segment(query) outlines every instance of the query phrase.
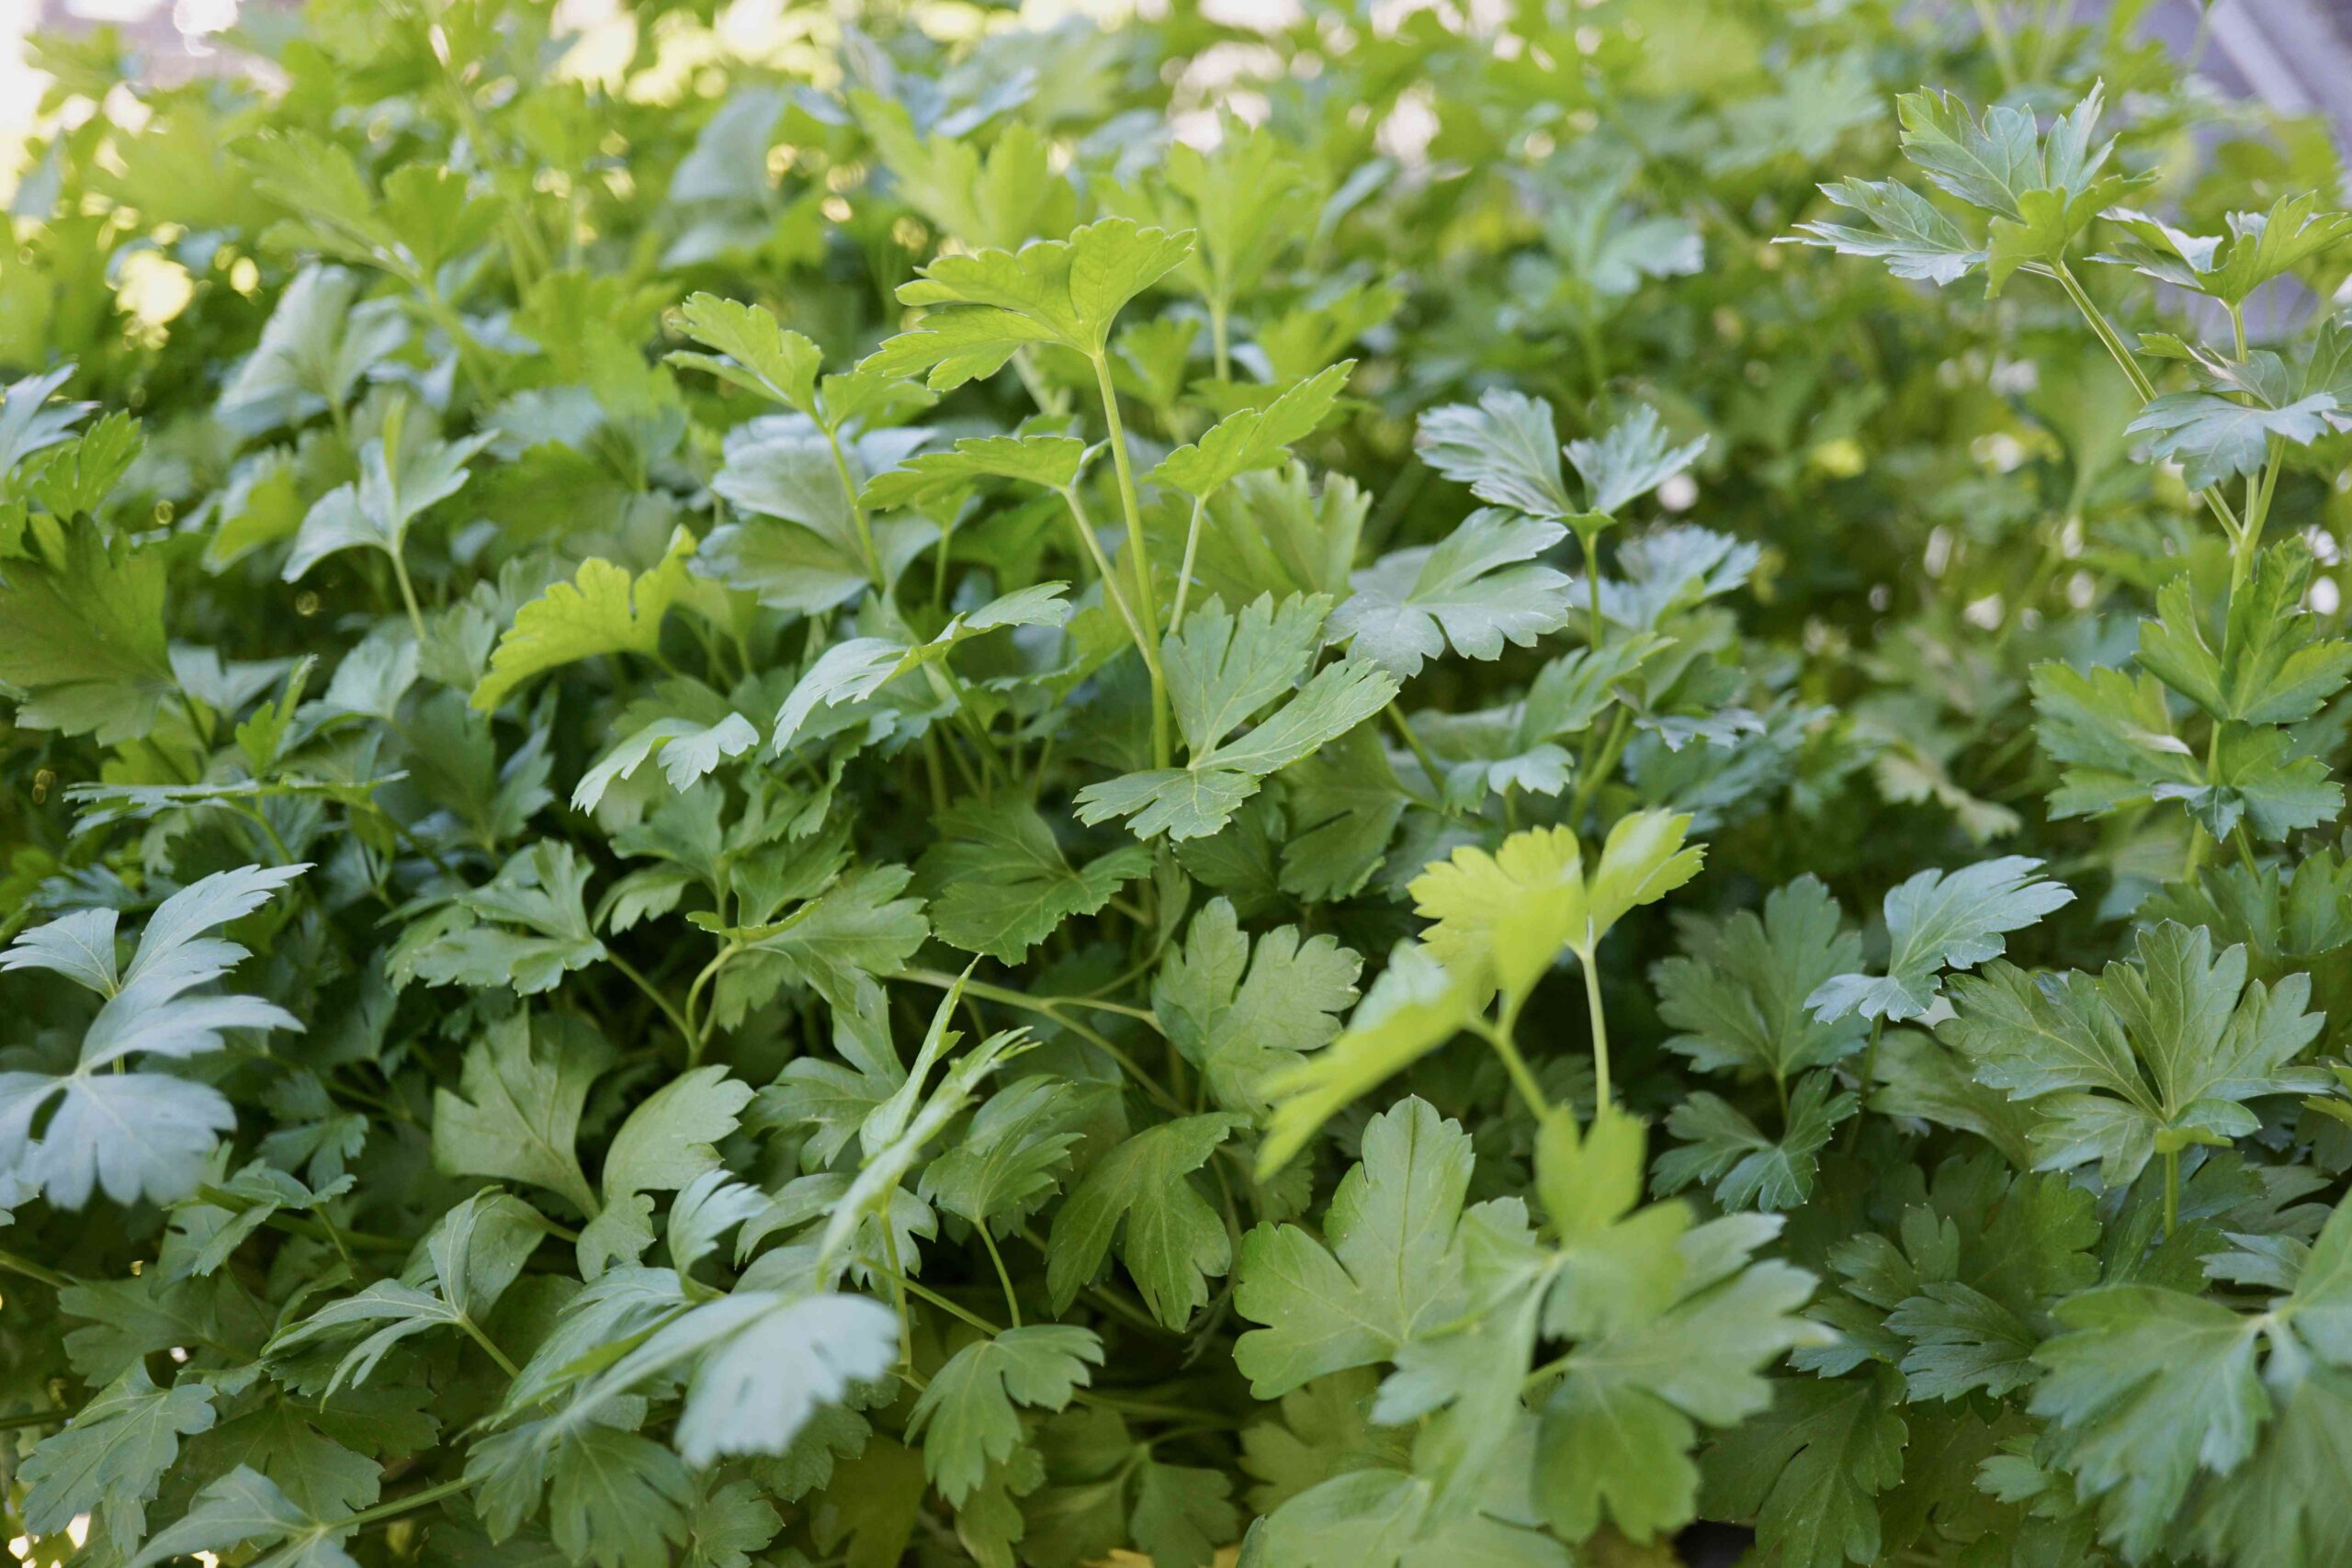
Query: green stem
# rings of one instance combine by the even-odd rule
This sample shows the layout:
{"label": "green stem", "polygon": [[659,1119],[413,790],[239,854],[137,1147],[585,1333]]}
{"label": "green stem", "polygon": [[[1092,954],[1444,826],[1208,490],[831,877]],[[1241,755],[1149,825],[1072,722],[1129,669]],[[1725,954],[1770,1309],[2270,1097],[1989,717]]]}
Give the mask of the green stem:
{"label": "green stem", "polygon": [[2164,1153],[2164,1184],[2163,1239],[2169,1239],[2178,1222],[2179,1157],[2177,1149]]}
{"label": "green stem", "polygon": [[1617,708],[1599,754],[1578,778],[1566,822],[1572,831],[1580,831],[1585,814],[1600,786],[1612,773],[1629,733],[1630,711],[1621,704]]}
{"label": "green stem", "polygon": [[1611,1104],[1611,1093],[1609,1048],[1604,1004],[1598,974],[1596,944],[1577,948],[1584,977],[1594,1053],[1596,1116]]}
{"label": "green stem", "polygon": [[1597,548],[1600,529],[1578,526],[1576,530],[1582,546],[1589,587],[1589,645],[1597,656],[1605,642],[1605,624],[1600,603],[1600,572]]}
{"label": "green stem", "polygon": [[908,1304],[908,1294],[913,1284],[904,1275],[900,1262],[894,1226],[887,1211],[881,1217],[881,1227],[888,1269],[894,1282],[894,1302],[898,1320],[899,1364],[911,1368],[913,1363],[910,1313]]}
{"label": "green stem", "polygon": [[1229,304],[1220,290],[1211,294],[1207,302],[1212,335],[1213,360],[1216,378],[1220,381],[1230,380],[1229,335]]}
{"label": "green stem", "polygon": [[830,425],[824,429],[833,467],[847,501],[869,575],[877,590],[887,588],[882,567],[872,535],[869,521],[862,505],[840,443],[837,430]]}
{"label": "green stem", "polygon": [[607,949],[606,955],[616,967],[650,999],[676,1030],[687,1046],[689,1067],[699,1064],[703,1043],[686,1020],[659,989],[641,973],[616,952]]}
{"label": "green stem", "polygon": [[1441,802],[1444,799],[1444,777],[1436,761],[1414,731],[1397,704],[1392,700],[1383,711],[1427,777],[1433,795]]}
{"label": "green stem", "polygon": [[[912,1295],[991,1337],[1001,1334],[1004,1329],[899,1273],[893,1259],[893,1265],[888,1271],[901,1292],[900,1307],[903,1315],[905,1295]],[[889,1250],[895,1255],[895,1238],[889,1244]]]}
{"label": "green stem", "polygon": [[[1860,1064],[1857,1111],[1848,1130],[1844,1143],[1846,1152],[1850,1153],[1857,1146],[1865,1112],[1869,1108],[1874,1078],[1875,1063],[1880,1048],[1884,1024],[1883,1015],[1873,1020]],[[1785,1118],[1786,1108],[1784,1100],[1783,1113]]]}
{"label": "green stem", "polygon": [[67,1276],[9,1250],[0,1248],[0,1269],[16,1273],[62,1291],[74,1286],[75,1281]]}
{"label": "green stem", "polygon": [[425,639],[425,631],[419,603],[401,553],[397,549],[390,552],[396,581],[417,642],[421,647]]}
{"label": "green stem", "polygon": [[1491,1023],[1482,1019],[1472,1027],[1495,1048],[1516,1089],[1539,1121],[1548,1117],[1551,1109],[1547,1098],[1515,1043],[1515,1009],[1506,1008],[1497,1021]]}
{"label": "green stem", "polygon": [[0,1417],[0,1431],[20,1430],[37,1427],[63,1424],[72,1420],[76,1413],[66,1411],[51,1411],[31,1413]]}
{"label": "green stem", "polygon": [[519,1369],[469,1315],[460,1313],[457,1320],[459,1326],[501,1369],[511,1381],[519,1376]]}
{"label": "green stem", "polygon": [[361,1528],[404,1514],[469,1489],[473,1483],[470,1479],[462,1477],[435,1484],[333,1521],[327,1528],[338,1530]]}
{"label": "green stem", "polygon": [[[1158,642],[1159,622],[1136,486],[1107,356],[1098,349],[1091,355],[1105,420],[1127,536],[1127,547],[1134,581],[1137,619],[1153,644]],[[1155,648],[1147,649],[1147,661],[1152,688],[1154,759],[1156,768],[1169,767],[1172,752],[1167,685]]]}
{"label": "green stem", "polygon": [[1023,1319],[1015,1291],[1003,1258],[987,1224],[983,1222],[976,1226],[993,1265],[1002,1289],[1012,1327],[1017,1329],[1023,1326]]}
{"label": "green stem", "polygon": [[[1159,1108],[1178,1117],[1188,1113],[1186,1107],[1125,1051],[1100,1032],[1058,1010],[1064,1005],[1114,1012],[1148,1021],[1157,1029],[1157,1021],[1140,1010],[1079,997],[1032,998],[1017,992],[967,980],[963,983],[965,994],[1045,1018],[1105,1053]],[[956,977],[928,969],[900,970],[899,977],[944,988],[956,983]]]}
{"label": "green stem", "polygon": [[1170,616],[1169,630],[1171,637],[1180,634],[1185,615],[1204,513],[1205,496],[1196,496],[1193,501],[1179,576],[1176,595]]}
{"label": "green stem", "polygon": [[2003,84],[2005,92],[2015,91],[2020,84],[2014,51],[2005,25],[1993,0],[1971,0]]}
{"label": "green stem", "polygon": [[[2156,396],[2154,387],[2116,330],[2084,288],[2065,263],[2062,259],[2051,265],[2050,274],[2061,286],[2145,404]],[[2240,522],[2227,501],[2211,488],[2199,492],[2234,545],[2242,533]]]}
{"label": "green stem", "polygon": [[1158,670],[1158,652],[1155,640],[1145,631],[1118,581],[1114,568],[1102,548],[1074,486],[1061,491],[1081,546],[1097,570],[1106,597],[1120,616],[1148,669]]}

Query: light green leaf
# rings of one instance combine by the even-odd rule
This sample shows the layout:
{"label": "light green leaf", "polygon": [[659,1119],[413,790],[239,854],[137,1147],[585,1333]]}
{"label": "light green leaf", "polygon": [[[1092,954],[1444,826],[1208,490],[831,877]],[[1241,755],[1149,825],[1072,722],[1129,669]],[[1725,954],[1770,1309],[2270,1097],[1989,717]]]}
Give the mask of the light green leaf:
{"label": "light green leaf", "polygon": [[1261,1224],[1245,1238],[1234,1302],[1238,1314],[1269,1326],[1250,1330],[1236,1343],[1234,1357],[1257,1399],[1273,1399],[1327,1373],[1384,1361],[1417,1334],[1460,1314],[1461,1266],[1454,1236],[1473,1165],[1469,1136],[1419,1099],[1408,1099],[1366,1125],[1362,1157],[1334,1191],[1320,1243],[1297,1226]]}
{"label": "light green leaf", "polygon": [[592,656],[626,652],[650,659],[659,656],[662,623],[671,606],[685,593],[688,584],[686,563],[695,550],[694,536],[682,527],[676,531],[662,559],[650,570],[632,578],[625,569],[601,558],[584,561],[572,581],[555,583],[540,597],[524,605],[492,653],[489,671],[474,688],[469,703],[477,712],[493,713],[516,688],[536,675]]}
{"label": "light green leaf", "polygon": [[1157,1319],[1170,1328],[1182,1328],[1208,1297],[1204,1276],[1223,1275],[1232,1264],[1231,1245],[1221,1215],[1189,1179],[1231,1134],[1242,1119],[1227,1113],[1209,1113],[1159,1124],[1137,1133],[1105,1154],[1081,1177],[1054,1220],[1046,1250],[1047,1283],[1060,1311],[1099,1273],[1114,1246]]}
{"label": "light green leaf", "polygon": [[934,933],[952,945],[1014,964],[1073,916],[1094,914],[1105,906],[1125,883],[1149,874],[1150,855],[1141,846],[1128,845],[1094,859],[1081,870],[1069,864],[1045,818],[1024,800],[1002,799],[962,802],[935,821],[938,837],[917,868],[926,886],[942,889],[930,908]]}
{"label": "light green leaf", "polygon": [[1023,1438],[1016,1405],[1057,1411],[1066,1408],[1075,1390],[1091,1382],[1090,1367],[1102,1364],[1103,1348],[1092,1330],[1064,1325],[1037,1325],[1011,1329],[967,1346],[944,1363],[917,1400],[907,1421],[909,1438],[922,1438],[925,1472],[949,1503],[960,1506],[979,1484],[987,1464],[1006,1462]]}
{"label": "light green leaf", "polygon": [[1858,972],[1833,976],[1805,998],[1817,1020],[1831,1021],[1855,1012],[1866,1019],[1906,1020],[1926,1013],[1940,993],[1942,971],[1970,969],[2005,952],[2004,936],[2027,927],[2074,899],[2070,889],[2039,876],[2040,861],[2015,855],[1981,863],[1954,873],[1921,872],[1885,895],[1884,914],[1891,952],[1883,978]]}
{"label": "light green leaf", "polygon": [[1231,901],[1219,897],[1204,906],[1193,920],[1183,945],[1166,959],[1152,988],[1152,1006],[1170,1042],[1203,1074],[1218,1106],[1248,1113],[1262,1108],[1265,1079],[1297,1066],[1303,1055],[1327,1045],[1339,1031],[1338,1013],[1355,1000],[1361,958],[1327,934],[1303,940],[1295,928],[1280,927],[1252,941],[1241,932]]}
{"label": "light green leaf", "polygon": [[1477,511],[1438,545],[1393,552],[1353,576],[1354,592],[1332,614],[1333,637],[1404,679],[1419,674],[1425,660],[1442,656],[1449,647],[1466,658],[1489,660],[1501,657],[1505,644],[1532,648],[1541,635],[1561,628],[1570,618],[1569,578],[1550,567],[1530,563],[1566,536],[1565,526],[1491,508]]}

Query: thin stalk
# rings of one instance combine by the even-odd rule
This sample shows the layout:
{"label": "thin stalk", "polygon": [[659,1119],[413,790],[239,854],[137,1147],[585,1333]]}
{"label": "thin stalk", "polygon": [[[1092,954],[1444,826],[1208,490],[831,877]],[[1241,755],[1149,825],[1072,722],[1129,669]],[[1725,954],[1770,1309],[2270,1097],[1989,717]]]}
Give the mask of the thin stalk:
{"label": "thin stalk", "polygon": [[[1138,621],[1155,644],[1158,639],[1159,622],[1136,486],[1107,357],[1098,349],[1091,356],[1103,411],[1126,531],[1136,596],[1136,606]],[[1146,653],[1151,684],[1155,767],[1169,767],[1172,752],[1166,680],[1155,649]]]}
{"label": "thin stalk", "polygon": [[1074,487],[1061,491],[1081,546],[1096,568],[1106,596],[1122,619],[1148,667],[1157,667],[1158,654],[1154,640],[1147,634],[1116,579],[1115,571],[1104,552]]}
{"label": "thin stalk", "polygon": [[1584,976],[1594,1055],[1596,1114],[1611,1103],[1610,1059],[1605,1011],[1598,974],[1595,947],[1587,946],[1577,949]]}
{"label": "thin stalk", "polygon": [[888,1270],[894,1282],[894,1303],[896,1308],[900,1364],[911,1368],[913,1363],[910,1313],[908,1304],[908,1294],[912,1283],[905,1276],[901,1268],[894,1226],[886,1212],[881,1225]]}
{"label": "thin stalk", "polygon": [[2164,1153],[2164,1183],[2163,1238],[2168,1240],[2178,1223],[2179,1156],[2177,1149]]}
{"label": "thin stalk", "polygon": [[2003,83],[2005,92],[2015,91],[2020,84],[2014,51],[2006,26],[1993,0],[1970,0]]}
{"label": "thin stalk", "polygon": [[[1012,991],[966,981],[966,994],[1039,1015],[1104,1052],[1161,1109],[1177,1117],[1189,1113],[1186,1107],[1125,1051],[1104,1035],[1057,1010],[1064,1004],[1145,1017],[1141,1010],[1080,998],[1033,998]],[[903,970],[899,976],[941,987],[954,983],[955,977],[926,970]]]}
{"label": "thin stalk", "polygon": [[[1863,1120],[1871,1100],[1876,1060],[1880,1048],[1885,1019],[1882,1016],[1873,1020],[1860,1067],[1859,1091],[1856,1113],[1847,1132],[1844,1143],[1845,1151],[1850,1153],[1858,1145]],[[1785,1119],[1786,1107],[1784,1091],[1783,1114]]]}
{"label": "thin stalk", "polygon": [[1577,532],[1582,546],[1589,587],[1589,645],[1597,656],[1605,642],[1605,624],[1600,603],[1600,575],[1597,549],[1600,529],[1579,527]]}
{"label": "thin stalk", "polygon": [[1212,294],[1207,301],[1212,336],[1213,360],[1216,378],[1220,381],[1229,380],[1230,377],[1229,335],[1229,304],[1220,290]]}
{"label": "thin stalk", "polygon": [[1427,775],[1430,788],[1438,799],[1443,800],[1444,777],[1434,759],[1413,730],[1399,706],[1392,700],[1383,711],[1419,766]]}
{"label": "thin stalk", "polygon": [[0,1431],[13,1431],[45,1426],[64,1424],[73,1419],[76,1412],[62,1411],[38,1412],[0,1417]]}
{"label": "thin stalk", "polygon": [[1630,713],[1621,703],[1618,706],[1599,754],[1578,779],[1566,822],[1572,831],[1580,831],[1586,811],[1600,786],[1612,773],[1629,733]]}
{"label": "thin stalk", "polygon": [[[2116,331],[2063,260],[2052,264],[2050,274],[2061,286],[2145,404],[2157,395],[2153,384]],[[2218,491],[2210,488],[2199,492],[2234,545],[2243,530],[2234,511]]]}
{"label": "thin stalk", "polygon": [[847,500],[869,576],[878,590],[886,587],[881,563],[873,538],[869,521],[861,503],[835,429],[826,425],[825,434],[833,467]]}
{"label": "thin stalk", "polygon": [[472,1479],[461,1477],[441,1483],[331,1522],[330,1528],[337,1530],[362,1528],[391,1518],[469,1489],[473,1483]]}
{"label": "thin stalk", "polygon": [[519,1368],[487,1335],[468,1314],[460,1314],[457,1320],[458,1325],[501,1369],[510,1380],[519,1376]]}
{"label": "thin stalk", "polygon": [[1017,1008],[1049,1013],[1064,1007],[1079,1007],[1092,1010],[1118,1014],[1146,1023],[1157,1032],[1160,1030],[1157,1015],[1148,1009],[1081,996],[1057,995],[1036,997],[939,971],[918,968],[900,971],[899,976],[944,989],[959,985],[966,995]]}
{"label": "thin stalk", "polygon": [[1550,1114],[1551,1106],[1538,1081],[1516,1044],[1514,1035],[1514,1019],[1508,1010],[1498,1021],[1491,1023],[1482,1019],[1472,1027],[1496,1049],[1517,1090],[1540,1122]]}
{"label": "thin stalk", "polygon": [[401,552],[396,549],[390,553],[395,578],[415,637],[420,646],[425,641],[425,631],[419,602]]}
{"label": "thin stalk", "polygon": [[[910,1295],[946,1313],[969,1325],[993,1337],[1003,1333],[1004,1329],[899,1272],[894,1262],[888,1271],[901,1292],[900,1310],[904,1311],[904,1296]],[[895,1238],[889,1242],[889,1250],[895,1254]]]}
{"label": "thin stalk", "polygon": [[1176,595],[1170,616],[1169,630],[1171,637],[1180,634],[1186,610],[1204,513],[1205,496],[1196,496],[1193,501],[1179,576]]}
{"label": "thin stalk", "polygon": [[689,1067],[699,1064],[703,1043],[688,1021],[658,988],[640,972],[616,953],[608,949],[606,955],[617,969],[650,999],[676,1030],[687,1046]]}
{"label": "thin stalk", "polygon": [[43,1265],[6,1249],[0,1249],[0,1269],[16,1273],[62,1291],[74,1286],[75,1280]]}
{"label": "thin stalk", "polygon": [[1002,1289],[1012,1327],[1017,1329],[1023,1326],[1023,1318],[1015,1292],[1006,1264],[987,1224],[983,1222],[976,1227],[993,1265]]}

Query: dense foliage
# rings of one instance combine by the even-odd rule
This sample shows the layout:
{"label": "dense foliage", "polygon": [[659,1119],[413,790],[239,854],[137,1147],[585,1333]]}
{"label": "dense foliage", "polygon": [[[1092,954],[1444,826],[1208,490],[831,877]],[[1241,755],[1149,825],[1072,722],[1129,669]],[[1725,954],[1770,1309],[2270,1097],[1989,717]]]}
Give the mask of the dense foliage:
{"label": "dense foliage", "polygon": [[239,39],[265,69],[154,87],[106,32],[43,47],[54,79],[0,258],[0,1270],[8,1532],[39,1562],[974,1564],[1414,1568],[1668,1563],[1694,1519],[1752,1527],[1758,1563],[2338,1565],[2352,1562],[2351,848],[2340,842],[2352,643],[2338,638],[2352,333],[2328,303],[2352,259],[2326,135],[2222,103],[2135,31],[2141,7],[1709,0],[1306,8],[1245,28],[1186,4],[1107,28],[951,3],[871,12],[647,3],[575,39],[543,0],[321,0]]}

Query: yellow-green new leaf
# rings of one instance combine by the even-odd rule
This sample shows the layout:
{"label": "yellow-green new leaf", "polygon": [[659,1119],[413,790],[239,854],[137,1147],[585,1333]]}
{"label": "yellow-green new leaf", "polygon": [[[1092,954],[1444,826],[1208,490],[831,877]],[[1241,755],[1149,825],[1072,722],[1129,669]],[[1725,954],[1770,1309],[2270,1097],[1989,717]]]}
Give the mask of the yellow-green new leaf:
{"label": "yellow-green new leaf", "polygon": [[519,685],[539,673],[587,658],[610,653],[631,653],[649,658],[658,655],[662,619],[688,588],[687,562],[696,547],[693,536],[682,527],[675,532],[666,555],[654,568],[633,578],[625,568],[598,558],[583,562],[572,582],[553,584],[541,597],[524,605],[492,653],[490,671],[473,690],[470,705],[483,713],[493,712]]}

